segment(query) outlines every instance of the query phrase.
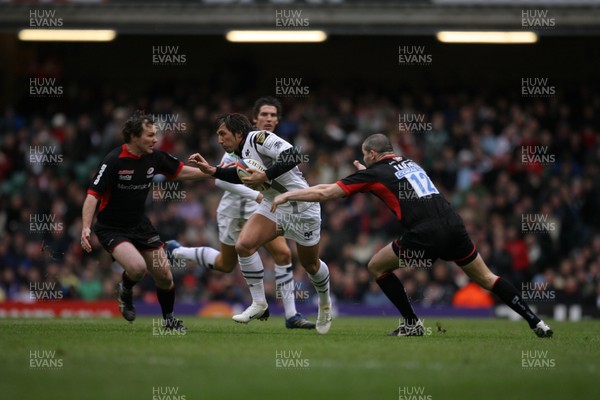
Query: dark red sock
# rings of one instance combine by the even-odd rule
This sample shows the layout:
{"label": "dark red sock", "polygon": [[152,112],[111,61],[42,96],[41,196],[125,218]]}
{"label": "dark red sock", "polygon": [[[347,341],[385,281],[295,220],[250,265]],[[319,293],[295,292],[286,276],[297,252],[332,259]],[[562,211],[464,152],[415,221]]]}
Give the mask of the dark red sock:
{"label": "dark red sock", "polygon": [[167,317],[171,317],[173,312],[174,306],[175,295],[174,286],[170,289],[165,290],[157,287],[156,290],[158,300],[162,310],[163,318],[167,320]]}
{"label": "dark red sock", "polygon": [[130,279],[124,270],[122,274],[122,278],[123,286],[127,289],[131,289],[137,282]]}
{"label": "dark red sock", "polygon": [[517,289],[513,285],[500,276],[496,281],[492,288],[492,292],[498,296],[503,302],[520,315],[527,321],[531,328],[534,328],[540,320],[531,310],[523,300]]}
{"label": "dark red sock", "polygon": [[408,324],[414,324],[418,318],[411,305],[403,285],[396,275],[390,272],[389,272],[376,279],[377,283],[388,298],[396,307],[402,315]]}

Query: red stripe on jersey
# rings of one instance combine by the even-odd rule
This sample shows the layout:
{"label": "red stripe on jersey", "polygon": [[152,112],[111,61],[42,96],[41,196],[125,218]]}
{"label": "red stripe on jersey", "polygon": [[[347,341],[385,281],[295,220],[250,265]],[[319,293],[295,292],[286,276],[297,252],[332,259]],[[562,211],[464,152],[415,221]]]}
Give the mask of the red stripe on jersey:
{"label": "red stripe on jersey", "polygon": [[101,202],[99,207],[98,212],[101,212],[107,205],[111,196],[112,190],[112,188],[111,188],[105,192],[102,196],[101,198]]}
{"label": "red stripe on jersey", "polygon": [[369,187],[369,191],[371,192],[381,199],[396,215],[398,220],[401,220],[402,214],[400,204],[398,197],[398,193],[394,193],[388,189],[385,185],[379,182],[373,182]]}
{"label": "red stripe on jersey", "polygon": [[91,195],[98,199],[101,199],[101,195],[95,191],[88,189],[87,192],[87,194]]}
{"label": "red stripe on jersey", "polygon": [[178,168],[174,174],[169,174],[162,171],[159,171],[159,172],[167,177],[167,179],[171,180],[177,177],[181,171],[184,165],[183,162],[180,161]]}
{"label": "red stripe on jersey", "polygon": [[359,183],[347,185],[340,181],[335,182],[343,189],[347,196],[351,195],[358,192],[361,192],[363,188],[367,187],[372,184],[369,182]]}
{"label": "red stripe on jersey", "polygon": [[123,144],[121,153],[119,154],[119,158],[129,158],[140,159],[141,157],[141,156],[131,153],[128,149],[126,145],[127,144]]}
{"label": "red stripe on jersey", "polygon": [[351,195],[358,192],[371,192],[381,199],[396,215],[399,221],[402,215],[400,204],[398,199],[398,195],[389,190],[385,185],[379,182],[366,182],[347,185],[338,180],[337,184],[343,189],[347,196]]}

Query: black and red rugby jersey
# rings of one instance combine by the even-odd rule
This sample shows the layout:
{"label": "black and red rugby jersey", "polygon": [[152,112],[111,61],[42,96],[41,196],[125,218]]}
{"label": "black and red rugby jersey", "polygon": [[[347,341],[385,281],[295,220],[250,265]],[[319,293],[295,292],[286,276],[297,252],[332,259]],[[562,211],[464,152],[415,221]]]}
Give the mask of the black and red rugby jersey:
{"label": "black and red rugby jersey", "polygon": [[103,160],[87,192],[100,200],[97,219],[100,223],[111,226],[124,227],[135,227],[142,221],[144,214],[145,202],[153,181],[153,177],[158,174],[163,174],[169,179],[175,178],[183,167],[183,163],[176,158],[165,152],[155,149],[152,154],[138,156],[129,152],[125,144],[121,146],[111,151]]}
{"label": "black and red rugby jersey", "polygon": [[379,197],[396,216],[405,229],[410,229],[424,222],[428,222],[444,215],[451,211],[451,207],[448,201],[441,195],[424,170],[416,163],[409,159],[393,156],[389,156],[373,164],[369,167],[340,180],[336,183],[345,191],[346,196],[359,192],[370,192]]}

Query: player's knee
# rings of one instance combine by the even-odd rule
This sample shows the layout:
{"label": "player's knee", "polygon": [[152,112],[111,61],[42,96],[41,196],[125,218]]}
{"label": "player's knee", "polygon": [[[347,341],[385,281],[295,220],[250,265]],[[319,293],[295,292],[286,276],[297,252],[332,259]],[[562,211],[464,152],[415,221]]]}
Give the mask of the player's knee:
{"label": "player's knee", "polygon": [[310,274],[314,274],[319,270],[320,266],[320,262],[321,261],[318,260],[314,261],[302,263],[303,268]]}
{"label": "player's knee", "polygon": [[216,264],[214,269],[218,270],[224,273],[231,273],[235,268],[237,264],[238,263],[234,261],[232,262],[222,262],[221,265]]}
{"label": "player's knee", "polygon": [[276,265],[287,265],[291,263],[291,251],[287,248],[283,249],[282,249],[275,254],[272,255]]}
{"label": "player's knee", "polygon": [[256,252],[257,248],[249,243],[245,241],[238,240],[238,242],[236,242],[235,248],[238,255],[242,257],[246,257],[250,256]]}
{"label": "player's knee", "polygon": [[132,263],[126,266],[126,271],[127,275],[130,279],[134,281],[138,281],[142,279],[144,276],[146,272],[146,267],[145,263],[141,262],[137,263]]}
{"label": "player's knee", "polygon": [[367,267],[369,272],[376,278],[377,278],[383,274],[388,271],[383,271],[380,264],[375,261],[371,259],[368,264]]}

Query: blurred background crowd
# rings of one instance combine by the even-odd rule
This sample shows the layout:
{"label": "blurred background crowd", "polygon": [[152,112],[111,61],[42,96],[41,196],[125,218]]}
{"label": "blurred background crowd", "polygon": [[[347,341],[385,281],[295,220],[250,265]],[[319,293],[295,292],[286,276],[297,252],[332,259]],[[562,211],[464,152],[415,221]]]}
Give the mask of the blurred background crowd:
{"label": "blurred background crowd", "polygon": [[[379,132],[389,135],[398,153],[420,163],[443,194],[461,214],[474,243],[493,271],[508,278],[519,288],[536,288],[554,293],[556,302],[600,309],[600,94],[581,88],[576,91],[576,101],[560,95],[547,98],[508,97],[456,92],[408,92],[396,98],[364,90],[348,94],[321,87],[304,97],[281,98],[284,108],[276,133],[301,149],[309,158],[299,166],[310,184],[331,183],[353,172],[352,160],[361,159],[360,144],[367,135]],[[81,209],[88,185],[104,155],[122,143],[121,125],[136,108],[155,115],[159,132],[159,148],[185,161],[192,152],[199,152],[216,164],[222,155],[212,124],[217,114],[228,112],[250,113],[255,97],[274,93],[247,93],[242,96],[223,91],[202,99],[183,90],[134,97],[123,91],[95,93],[92,104],[89,93],[81,92],[67,111],[51,107],[27,114],[7,105],[0,114],[0,300],[30,301],[30,282],[57,282],[67,299],[116,299],[115,289],[122,272],[93,236],[94,251],[87,255],[80,249]],[[396,237],[397,222],[380,200],[368,194],[351,197],[322,205],[321,257],[330,267],[332,290],[337,301],[375,305],[388,303],[365,267],[373,254]],[[212,181],[171,184],[156,182],[147,200],[147,213],[164,240],[177,239],[184,245],[219,247],[215,214],[221,193]],[[461,305],[461,289],[466,289],[467,278],[456,265],[439,260],[431,266],[409,266],[398,271],[413,302],[424,306]],[[192,261],[174,268],[178,302],[193,303],[212,300],[248,303],[249,293],[239,270],[229,275],[199,269]],[[153,283],[148,277],[134,289],[138,300],[156,302]],[[263,253],[266,270],[265,285],[271,301],[276,302],[271,258]],[[294,255],[299,292],[314,290]],[[495,301],[483,295],[481,305]],[[297,301],[311,301],[301,293]]]}

